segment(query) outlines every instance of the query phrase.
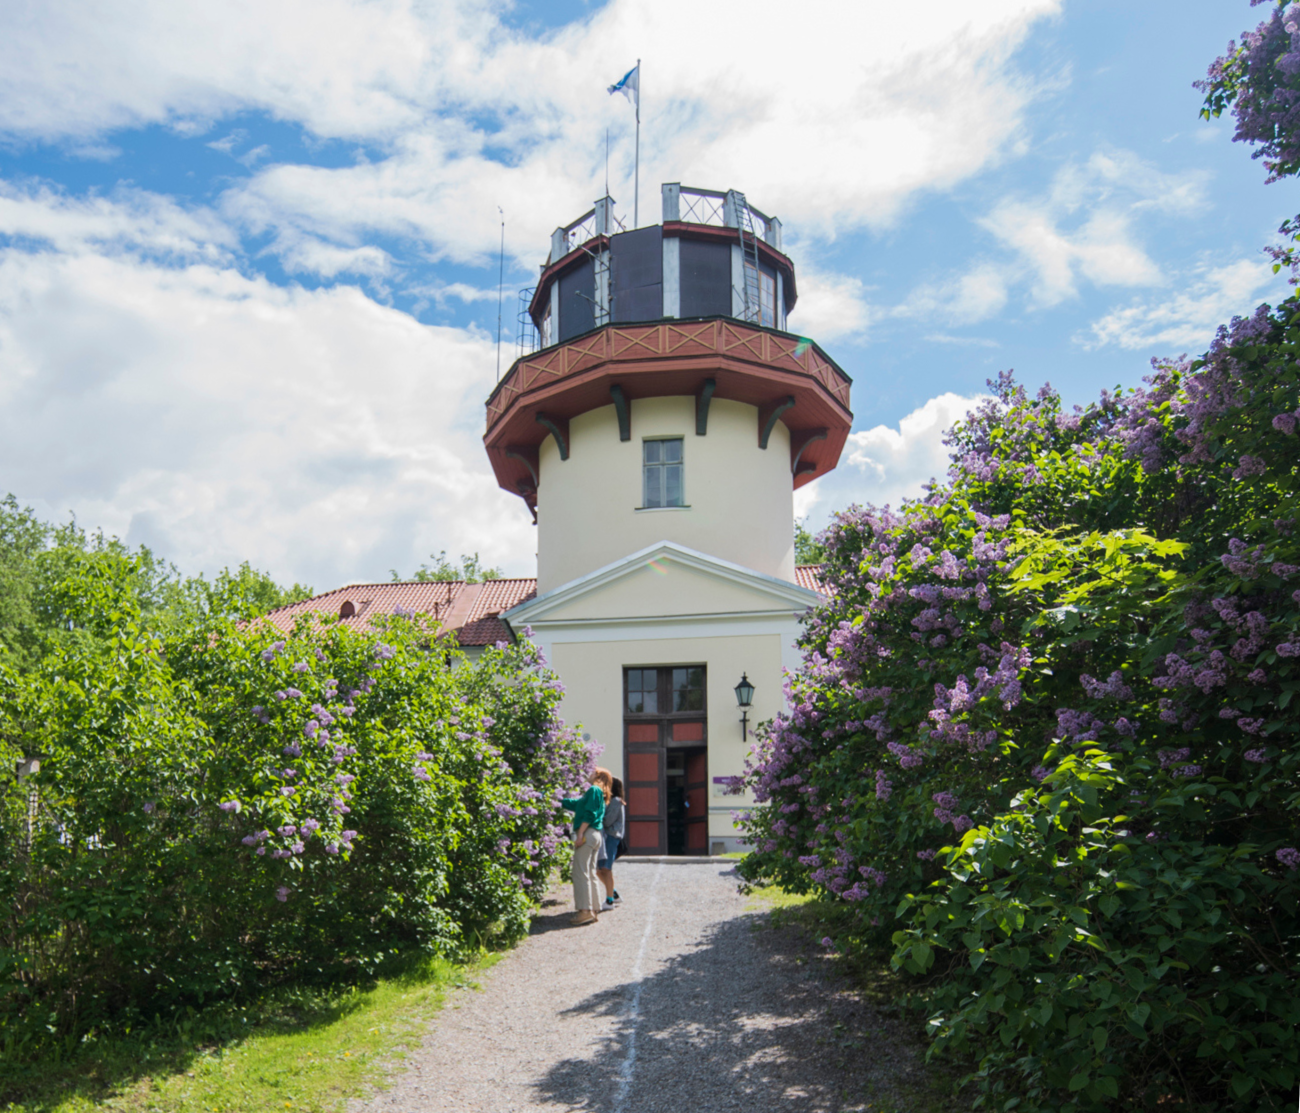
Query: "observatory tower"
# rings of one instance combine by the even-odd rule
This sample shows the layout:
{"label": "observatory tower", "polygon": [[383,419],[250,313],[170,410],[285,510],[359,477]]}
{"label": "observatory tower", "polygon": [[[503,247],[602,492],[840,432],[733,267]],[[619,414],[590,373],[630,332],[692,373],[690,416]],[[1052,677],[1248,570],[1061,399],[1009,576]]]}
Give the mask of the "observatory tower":
{"label": "observatory tower", "polygon": [[[525,501],[537,521],[538,595],[503,615],[516,631],[529,624],[566,686],[564,712],[606,747],[602,762],[626,780],[629,796],[629,843],[634,853],[706,853],[736,846],[730,814],[745,801],[723,800],[726,778],[741,772],[749,726],[782,710],[782,669],[795,666],[799,617],[820,598],[815,572],[794,566],[793,490],[835,467],[851,426],[850,379],[815,343],[784,331],[798,294],[794,266],[781,249],[781,223],[748,205],[745,195],[665,184],[662,224],[624,231],[607,196],[572,224],[556,229],[536,289],[525,292],[520,355],[488,399],[485,445],[499,484]],[[752,686],[752,705],[736,704]]]}

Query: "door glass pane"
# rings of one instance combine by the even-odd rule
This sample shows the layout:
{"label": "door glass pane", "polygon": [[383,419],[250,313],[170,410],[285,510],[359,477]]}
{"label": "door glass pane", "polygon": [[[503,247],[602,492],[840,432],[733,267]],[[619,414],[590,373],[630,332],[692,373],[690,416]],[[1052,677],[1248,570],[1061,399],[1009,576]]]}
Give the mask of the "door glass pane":
{"label": "door glass pane", "polygon": [[699,667],[673,669],[673,691],[674,711],[704,711],[704,669]]}
{"label": "door glass pane", "polygon": [[657,710],[657,669],[628,669],[626,673],[627,696],[626,705],[628,713],[639,714],[655,714]]}

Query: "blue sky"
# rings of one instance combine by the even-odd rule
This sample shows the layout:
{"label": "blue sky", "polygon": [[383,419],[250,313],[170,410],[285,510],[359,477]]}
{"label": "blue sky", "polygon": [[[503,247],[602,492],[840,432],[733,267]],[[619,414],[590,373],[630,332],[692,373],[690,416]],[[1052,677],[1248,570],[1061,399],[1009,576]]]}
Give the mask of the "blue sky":
{"label": "blue sky", "polygon": [[1226,121],[1201,122],[1193,80],[1261,12],[1243,1],[936,0],[921,21],[896,2],[778,4],[387,2],[237,0],[209,8],[126,0],[112,7],[72,3],[10,6],[0,44],[0,485],[53,519],[68,515],[153,548],[192,572],[244,561],[320,588],[412,569],[434,551],[474,552],[518,575],[533,572],[533,530],[521,501],[496,489],[481,448],[482,403],[495,378],[497,205],[507,219],[506,361],[511,357],[515,298],[547,254],[549,229],[582,213],[603,189],[605,128],[612,129],[611,192],[631,214],[631,107],[603,89],[643,57],[642,221],[655,220],[660,181],[745,190],[755,206],[781,217],[802,293],[790,327],[814,338],[854,377],[855,430],[838,472],[798,492],[798,508],[815,527],[849,501],[898,501],[944,467],[941,433],[1003,367],[1084,404],[1104,388],[1138,383],[1151,357],[1204,350],[1218,323],[1286,293],[1259,250],[1296,206],[1290,184],[1269,185]]}

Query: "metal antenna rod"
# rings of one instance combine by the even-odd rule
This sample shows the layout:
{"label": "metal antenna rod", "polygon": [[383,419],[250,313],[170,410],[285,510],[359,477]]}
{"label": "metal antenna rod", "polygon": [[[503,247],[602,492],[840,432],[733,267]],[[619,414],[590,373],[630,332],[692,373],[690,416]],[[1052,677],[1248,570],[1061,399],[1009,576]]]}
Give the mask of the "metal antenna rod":
{"label": "metal antenna rod", "polygon": [[610,151],[609,136],[609,128],[605,128],[605,185],[604,196],[609,197],[609,155]]}
{"label": "metal antenna rod", "polygon": [[637,59],[637,85],[635,101],[636,117],[636,128],[634,174],[634,229],[639,227],[639,137],[640,115],[640,96],[642,83],[641,58]]}
{"label": "metal antenna rod", "polygon": [[502,319],[503,276],[504,272],[504,235],[505,229],[504,214],[502,208],[498,205],[498,210],[501,215],[501,233],[499,263],[498,310],[496,373],[496,381],[500,381]]}

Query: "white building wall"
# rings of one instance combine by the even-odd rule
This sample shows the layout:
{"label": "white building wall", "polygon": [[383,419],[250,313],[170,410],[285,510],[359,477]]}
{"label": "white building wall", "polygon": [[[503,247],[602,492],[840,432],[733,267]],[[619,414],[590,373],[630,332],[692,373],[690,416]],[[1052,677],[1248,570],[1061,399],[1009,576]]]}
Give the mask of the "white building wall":
{"label": "white building wall", "polygon": [[[610,631],[609,640],[550,641],[548,657],[566,687],[560,714],[570,723],[577,723],[605,748],[597,762],[623,777],[623,669],[630,667],[705,665],[707,672],[707,750],[710,847],[722,841],[727,851],[739,849],[739,834],[731,816],[753,806],[751,796],[727,796],[713,778],[740,774],[753,739],[752,727],[784,710],[782,669],[798,630],[794,619],[762,621],[698,624],[695,637],[682,630],[647,631],[644,637],[629,637],[633,630]],[[744,672],[755,686],[754,702],[749,714],[750,740],[742,741],[740,717],[734,690]],[[709,625],[728,630],[720,636],[709,636]]]}
{"label": "white building wall", "polygon": [[[571,419],[569,460],[561,460],[554,438],[548,436],[541,445],[538,506],[538,591],[542,594],[659,541],[669,540],[789,582],[794,582],[793,499],[788,429],[778,421],[765,450],[758,447],[757,409],[725,398],[711,401],[706,436],[696,435],[694,397],[674,396],[631,401],[631,441],[620,441],[614,405],[602,407]],[[646,437],[683,436],[685,508],[642,509],[642,443]]]}

